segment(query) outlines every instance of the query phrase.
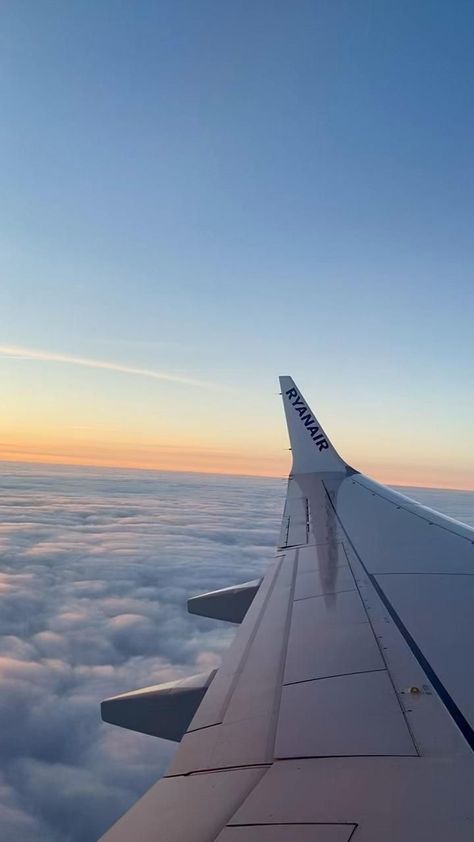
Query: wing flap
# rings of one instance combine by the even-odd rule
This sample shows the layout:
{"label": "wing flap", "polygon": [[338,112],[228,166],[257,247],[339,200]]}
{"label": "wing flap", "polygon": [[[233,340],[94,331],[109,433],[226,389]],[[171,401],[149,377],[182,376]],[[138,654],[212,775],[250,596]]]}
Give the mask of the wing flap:
{"label": "wing flap", "polygon": [[102,842],[209,842],[215,838],[260,779],[267,769],[249,768],[184,777],[167,778],[159,781],[108,831],[101,838]]}
{"label": "wing flap", "polygon": [[351,673],[314,680],[304,680],[283,687],[275,749],[275,758],[285,758],[388,755],[418,755],[401,708],[386,670],[380,670]]}
{"label": "wing flap", "polygon": [[279,559],[277,571],[268,594],[268,598],[259,615],[252,630],[252,645],[247,648],[239,665],[238,672],[230,675],[220,722],[211,728],[196,729],[196,722],[191,723],[190,733],[184,736],[180,749],[170,767],[169,774],[183,774],[211,768],[226,768],[243,765],[267,763],[272,760],[274,738],[278,708],[274,702],[280,695],[289,623],[289,613],[292,601],[296,555],[294,551],[289,551]]}
{"label": "wing flap", "polygon": [[472,842],[474,811],[472,800],[472,776],[467,774],[468,766],[455,758],[447,766],[445,758],[422,759],[413,757],[344,757],[278,761],[268,770],[230,820],[229,826],[259,825],[290,825],[294,823],[351,824],[357,827],[353,842],[359,837],[362,842],[399,842],[406,840],[421,842],[444,842],[449,839],[458,842]]}

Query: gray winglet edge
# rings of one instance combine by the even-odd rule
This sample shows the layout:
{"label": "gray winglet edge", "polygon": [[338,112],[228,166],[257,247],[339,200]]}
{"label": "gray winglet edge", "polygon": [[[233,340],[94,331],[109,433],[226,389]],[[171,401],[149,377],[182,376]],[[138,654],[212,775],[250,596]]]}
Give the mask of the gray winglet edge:
{"label": "gray winglet edge", "polygon": [[293,460],[292,474],[311,473],[354,473],[354,469],[347,465],[339,455],[300,391],[291,377],[282,375],[279,379],[288,429]]}

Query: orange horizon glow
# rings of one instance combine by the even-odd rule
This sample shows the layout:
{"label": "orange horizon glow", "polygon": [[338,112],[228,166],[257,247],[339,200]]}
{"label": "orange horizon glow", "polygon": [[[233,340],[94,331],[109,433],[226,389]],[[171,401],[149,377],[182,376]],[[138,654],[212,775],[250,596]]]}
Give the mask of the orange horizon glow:
{"label": "orange horizon glow", "polygon": [[36,464],[65,465],[126,469],[210,473],[233,475],[280,477],[288,475],[289,461],[287,451],[280,460],[271,453],[263,454],[236,449],[231,451],[197,444],[138,442],[134,443],[116,442],[106,443],[75,440],[74,442],[44,439],[34,444],[23,441],[0,442],[0,461]]}
{"label": "orange horizon glow", "polygon": [[[56,444],[41,450],[32,449],[25,447],[0,444],[0,461],[7,463],[39,464],[55,466],[91,467],[117,469],[163,471],[167,472],[217,474],[233,476],[248,476],[286,479],[290,469],[289,457],[264,456],[256,454],[184,447],[177,445],[160,445],[154,449],[146,447],[146,454],[140,458],[135,448],[131,448],[129,453],[122,451],[105,454],[106,447],[87,448],[87,452],[70,452],[66,446],[60,447]],[[386,485],[465,491],[474,491],[473,485],[454,474],[450,477],[443,471],[425,465],[414,468],[405,466],[397,467],[373,463],[369,466],[360,464],[359,471]],[[96,452],[102,450],[102,456]]]}
{"label": "orange horizon glow", "polygon": [[[291,466],[288,437],[277,396],[271,401],[267,393],[253,392],[251,401],[242,385],[196,391],[196,381],[154,369],[55,352],[0,346],[10,356],[3,362],[11,380],[5,391],[0,434],[0,459],[6,462],[119,469],[211,473],[224,475],[287,478]],[[331,438],[340,455],[363,473],[387,485],[474,491],[474,461],[470,446],[470,431],[464,422],[456,426],[453,420],[449,447],[438,447],[445,428],[434,414],[425,420],[410,410],[404,420],[397,413],[365,411],[356,427],[350,424],[340,397],[326,395],[324,424],[331,430]],[[160,378],[180,379],[178,383],[157,384]],[[350,411],[356,418],[357,406]]]}

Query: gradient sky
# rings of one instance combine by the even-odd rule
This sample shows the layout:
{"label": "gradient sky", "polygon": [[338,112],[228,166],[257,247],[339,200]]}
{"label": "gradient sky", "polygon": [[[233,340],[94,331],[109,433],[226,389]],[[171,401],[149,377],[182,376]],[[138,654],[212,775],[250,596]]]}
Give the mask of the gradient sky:
{"label": "gradient sky", "polygon": [[0,178],[0,375],[1,381],[0,458],[284,475],[290,466],[276,377],[288,373],[296,379],[337,448],[351,464],[386,482],[474,489],[473,422],[473,239],[474,3],[468,2],[349,0],[197,2],[14,0],[2,4],[0,34],[1,169]]}

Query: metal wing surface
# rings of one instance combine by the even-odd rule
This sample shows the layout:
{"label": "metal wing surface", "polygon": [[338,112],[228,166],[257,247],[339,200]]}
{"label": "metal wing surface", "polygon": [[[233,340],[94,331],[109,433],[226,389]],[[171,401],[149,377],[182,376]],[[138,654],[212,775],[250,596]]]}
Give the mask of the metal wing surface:
{"label": "metal wing surface", "polygon": [[101,838],[106,842],[192,842],[403,842],[471,842],[474,838],[474,616],[474,531],[368,479],[347,465],[339,456],[292,380],[283,376],[281,385],[293,456],[278,550],[263,580],[190,599],[190,611],[242,623],[218,672],[179,683],[126,694],[103,703],[103,717],[111,722],[182,741],[165,776]]}

